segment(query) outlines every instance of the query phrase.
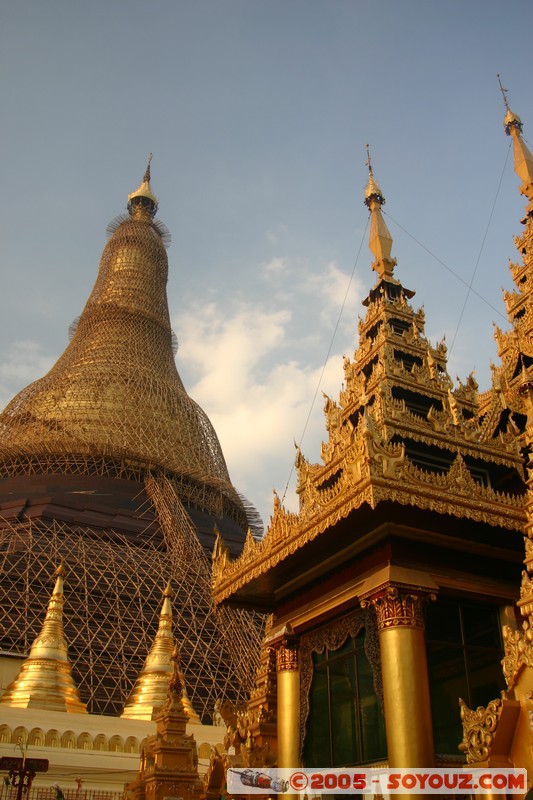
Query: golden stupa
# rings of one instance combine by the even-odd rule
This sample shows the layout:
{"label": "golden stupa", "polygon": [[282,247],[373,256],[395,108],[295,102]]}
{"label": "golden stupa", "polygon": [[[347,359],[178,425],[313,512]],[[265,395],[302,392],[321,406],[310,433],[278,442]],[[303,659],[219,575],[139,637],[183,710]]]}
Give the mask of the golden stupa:
{"label": "golden stupa", "polygon": [[175,635],[180,640],[184,672],[188,675],[191,700],[204,721],[210,721],[217,699],[244,696],[258,658],[256,624],[247,617],[244,631],[234,617],[214,612],[210,584],[210,556],[214,541],[214,526],[223,531],[236,554],[242,549],[249,528],[259,519],[232,486],[217,435],[203,410],[188,396],[177,370],[166,292],[168,230],[154,218],[159,204],[150,186],[150,163],[139,187],[128,196],[128,213],[111,222],[96,281],[66,349],[47,375],[22,390],[0,414],[0,573],[0,602],[6,622],[0,634],[0,649],[16,656],[27,653],[48,602],[39,575],[52,570],[59,557],[71,566],[69,611],[64,621],[74,678],[91,713],[120,714],[157,632],[161,581],[171,580],[176,592]]}
{"label": "golden stupa", "polygon": [[64,711],[74,713],[87,713],[85,704],[81,702],[78,691],[72,677],[67,645],[63,631],[64,581],[65,570],[61,564],[55,572],[56,580],[53,593],[50,599],[41,632],[33,642],[29,656],[24,662],[19,673],[0,698],[0,703],[21,708],[38,708],[50,711]]}
{"label": "golden stupa", "polygon": [[[172,599],[174,595],[169,581],[163,593],[163,601],[157,633],[143,668],[125,705],[122,717],[141,719],[152,719],[154,714],[165,702],[174,668],[173,661],[176,646],[172,630]],[[193,707],[187,693],[184,675],[180,672],[180,679],[183,687],[182,696],[183,705],[188,717],[191,722],[199,722],[200,718]]]}

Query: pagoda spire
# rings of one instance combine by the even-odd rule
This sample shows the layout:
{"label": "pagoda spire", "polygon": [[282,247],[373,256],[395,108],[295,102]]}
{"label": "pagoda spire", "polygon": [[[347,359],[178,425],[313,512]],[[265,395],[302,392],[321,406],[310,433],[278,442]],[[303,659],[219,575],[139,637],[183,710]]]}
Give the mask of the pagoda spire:
{"label": "pagoda spire", "polygon": [[393,278],[393,269],[397,260],[391,257],[392,237],[383,218],[381,208],[385,203],[385,199],[379,186],[374,178],[369,148],[367,144],[367,164],[369,172],[369,176],[365,192],[364,202],[370,210],[371,217],[369,246],[375,258],[372,267],[378,273],[380,280]]}
{"label": "pagoda spire", "polygon": [[62,563],[55,572],[56,581],[41,632],[33,642],[29,656],[23,663],[19,674],[8,687],[0,699],[1,704],[24,708],[35,708],[52,711],[64,711],[74,713],[87,713],[85,704],[81,702],[77,688],[72,677],[66,642],[63,630],[64,580],[65,571]]}
{"label": "pagoda spire", "polygon": [[231,484],[222,451],[215,432],[203,411],[187,394],[176,367],[166,288],[168,273],[164,226],[153,219],[157,209],[157,199],[150,189],[150,161],[141,183],[128,199],[129,217],[120,217],[109,225],[111,236],[103,252],[97,279],[67,348],[48,374],[22,390],[0,414],[0,470],[16,461],[19,472],[21,462],[44,462],[48,470],[52,459],[64,464],[66,458],[87,458],[99,464],[112,460],[151,469],[155,465],[216,489],[216,504],[221,492],[226,496],[237,518],[246,520],[241,501]]}
{"label": "pagoda spire", "polygon": [[[139,675],[122,713],[121,717],[151,720],[154,712],[162,706],[165,702],[174,670],[173,662],[175,653],[175,642],[172,630],[172,601],[174,594],[169,581],[163,593],[163,600],[157,633],[142,670]],[[180,673],[181,682],[183,687],[183,705],[189,720],[196,722],[200,720],[191,703],[186,691],[183,675]]]}
{"label": "pagoda spire", "polygon": [[514,162],[514,168],[516,173],[521,180],[520,192],[530,201],[527,211],[530,215],[533,211],[533,156],[522,138],[523,124],[519,116],[510,109],[507,97],[507,90],[502,85],[499,74],[498,78],[506,109],[506,114],[504,120],[504,126],[506,134],[511,137],[513,142]]}
{"label": "pagoda spire", "polygon": [[163,705],[154,717],[156,724],[156,734],[145,739],[141,753],[140,768],[136,780],[126,786],[126,795],[135,800],[144,800],[147,796],[157,800],[163,800],[170,796],[179,796],[185,800],[198,800],[206,794],[198,774],[198,752],[194,736],[186,733],[188,720],[184,691],[183,675],[180,668],[180,655],[177,645],[171,654],[172,670]]}
{"label": "pagoda spire", "polygon": [[127,207],[131,217],[135,219],[147,218],[152,219],[157,213],[159,202],[157,198],[151,191],[150,182],[151,177],[150,168],[152,157],[152,153],[150,153],[146,169],[141,183],[135,191],[128,195],[128,200]]}

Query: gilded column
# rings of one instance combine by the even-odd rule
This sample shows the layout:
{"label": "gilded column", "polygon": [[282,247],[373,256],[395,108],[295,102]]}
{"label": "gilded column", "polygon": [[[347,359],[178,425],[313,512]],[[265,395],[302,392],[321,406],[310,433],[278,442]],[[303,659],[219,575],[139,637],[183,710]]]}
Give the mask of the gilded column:
{"label": "gilded column", "polygon": [[388,585],[373,596],[366,598],[365,603],[372,602],[376,612],[380,643],[385,717],[389,766],[394,768],[409,767],[432,767],[434,762],[434,750],[428,674],[424,632],[423,605],[430,595],[410,592],[409,588]]}
{"label": "gilded column", "polygon": [[298,640],[291,627],[287,625],[282,635],[275,645],[276,652],[277,690],[277,711],[278,767],[296,768],[299,764],[299,738],[300,734],[299,717],[299,704],[300,678],[298,654]]}

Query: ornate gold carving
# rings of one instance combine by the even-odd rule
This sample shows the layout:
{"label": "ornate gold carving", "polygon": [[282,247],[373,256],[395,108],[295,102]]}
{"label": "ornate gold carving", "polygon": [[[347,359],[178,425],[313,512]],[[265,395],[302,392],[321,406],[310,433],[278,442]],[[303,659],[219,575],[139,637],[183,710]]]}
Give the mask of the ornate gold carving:
{"label": "ornate gold carving", "polygon": [[481,706],[474,710],[469,709],[462,699],[459,699],[461,720],[463,725],[463,740],[459,747],[460,751],[466,754],[466,760],[469,764],[486,761],[490,754],[494,736],[501,716],[503,705],[500,699],[491,701],[486,708]]}
{"label": "ornate gold carving", "polygon": [[[395,627],[424,627],[424,620],[423,611],[427,596],[400,591],[397,586],[389,586],[377,596],[366,599],[361,602],[362,607],[370,603],[375,607],[378,630],[382,630]],[[430,595],[430,599],[435,599],[435,595]]]}
{"label": "ornate gold carving", "polygon": [[523,529],[526,520],[523,499],[470,481],[461,468],[443,475],[427,472],[411,464],[406,456],[401,479],[379,483],[371,481],[365,456],[356,454],[358,448],[364,447],[358,437],[354,437],[356,442],[348,463],[339,478],[335,484],[321,490],[316,487],[316,477],[307,484],[299,515],[285,511],[278,502],[265,537],[237,560],[225,562],[223,567],[214,567],[214,599],[218,604],[240,588],[261,575],[366,503],[373,507],[383,500],[407,506],[413,506],[462,519],[468,519],[509,530]]}
{"label": "ornate gold carving", "polygon": [[277,672],[296,671],[299,669],[299,662],[298,651],[299,639],[293,632],[289,625],[280,641],[274,644],[274,648],[276,652],[276,664]]}
{"label": "ornate gold carving", "polygon": [[[382,280],[372,289],[366,301],[366,318],[358,321],[360,343],[353,361],[344,357],[345,388],[341,391],[339,404],[327,396],[324,409],[329,440],[321,446],[323,464],[310,464],[298,451],[297,460],[300,507],[298,515],[289,515],[277,503],[268,532],[260,544],[225,570],[214,586],[217,603],[259,576],[367,503],[372,508],[385,501],[510,530],[523,530],[526,520],[523,495],[498,491],[474,478],[469,468],[470,458],[479,463],[498,464],[525,477],[512,416],[505,423],[502,436],[494,435],[502,419],[502,409],[511,402],[507,397],[511,361],[504,370],[495,370],[493,399],[480,398],[473,374],[455,390],[447,370],[447,350],[444,340],[431,347],[424,334],[424,311],[415,312],[407,300],[414,294],[398,284],[394,292]],[[419,443],[421,451],[434,452],[434,448],[450,453],[451,468],[424,469],[408,457]],[[513,371],[520,354],[517,336],[507,335],[506,348],[514,353]],[[522,348],[533,347],[533,316],[529,336],[524,333]],[[523,410],[524,399],[516,397],[512,408]],[[521,307],[520,326],[530,313]],[[483,402],[483,422],[476,416]]]}

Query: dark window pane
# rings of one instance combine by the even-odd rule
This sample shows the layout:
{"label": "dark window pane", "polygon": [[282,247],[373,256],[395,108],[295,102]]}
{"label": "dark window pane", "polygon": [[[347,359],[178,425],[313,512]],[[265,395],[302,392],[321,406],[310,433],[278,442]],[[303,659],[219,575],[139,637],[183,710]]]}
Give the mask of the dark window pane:
{"label": "dark window pane", "polygon": [[364,651],[365,632],[364,628],[355,639],[350,638],[337,650],[327,652],[326,657],[313,654],[314,674],[310,695],[310,714],[308,719],[304,752],[305,766],[332,766],[351,765],[386,757],[387,752],[384,720],[380,705],[374,691],[372,670]]}
{"label": "dark window pane", "polygon": [[505,688],[505,684],[501,664],[497,652],[485,649],[467,647],[467,661],[470,690],[469,706],[474,709],[480,705],[486,706],[490,701],[499,697],[501,690]]}
{"label": "dark window pane", "polygon": [[356,692],[353,655],[351,652],[346,658],[331,663],[329,667],[331,707],[332,749],[333,759],[332,766],[355,763],[360,757],[360,745],[355,714],[356,698]]}
{"label": "dark window pane", "polygon": [[462,739],[462,727],[459,714],[458,698],[468,699],[468,691],[463,648],[457,646],[428,643],[428,666],[433,724],[434,729],[435,749],[438,753],[458,755],[458,746]]}
{"label": "dark window pane", "polygon": [[[502,650],[498,610],[495,606],[467,604],[445,601],[436,601],[428,611],[426,630],[429,679],[436,753],[457,755],[457,747],[462,738],[462,728],[459,715],[458,702],[459,696],[473,709],[498,697],[504,685],[501,667]],[[458,637],[458,622],[461,633]]]}
{"label": "dark window pane", "polygon": [[327,670],[315,670],[310,691],[310,709],[307,724],[304,753],[304,762],[306,766],[313,767],[331,766],[329,712]]}
{"label": "dark window pane", "polygon": [[427,639],[458,644],[462,642],[460,617],[459,612],[459,604],[455,602],[445,601],[438,601],[434,603],[430,603],[427,609],[426,630]]}
{"label": "dark window pane", "polygon": [[489,606],[474,606],[466,605],[462,607],[463,632],[465,643],[469,645],[492,648],[499,651],[502,645],[501,640],[498,610]]}
{"label": "dark window pane", "polygon": [[362,738],[362,761],[374,761],[386,757],[387,749],[384,718],[379,701],[374,690],[372,669],[365,654],[362,652],[357,654],[357,678],[359,701],[360,726]]}
{"label": "dark window pane", "polygon": [[336,659],[345,657],[349,654],[353,652],[354,648],[354,641],[350,636],[345,643],[341,647],[334,651],[328,651],[328,657],[329,661]]}

